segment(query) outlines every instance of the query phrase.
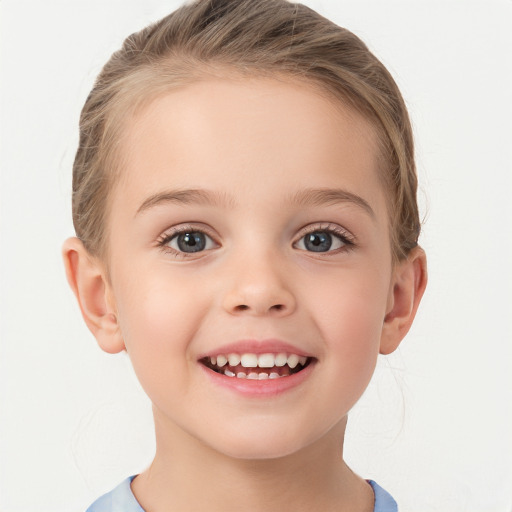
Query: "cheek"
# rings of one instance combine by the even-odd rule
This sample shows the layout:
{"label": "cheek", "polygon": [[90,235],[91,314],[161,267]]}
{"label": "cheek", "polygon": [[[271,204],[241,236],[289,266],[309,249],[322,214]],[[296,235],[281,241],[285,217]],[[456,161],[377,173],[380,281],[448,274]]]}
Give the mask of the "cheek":
{"label": "cheek", "polygon": [[325,344],[326,363],[346,385],[353,386],[355,392],[366,386],[373,372],[379,350],[387,299],[386,279],[375,273],[363,273],[347,272],[346,275],[341,275],[325,284],[322,293],[317,291],[310,294],[309,303],[316,313],[314,318]]}
{"label": "cheek", "polygon": [[[153,397],[158,388],[154,385],[159,382],[163,384],[173,376],[185,376],[189,364],[195,363],[189,354],[189,346],[199,325],[201,308],[196,294],[183,283],[170,282],[161,275],[157,278],[149,273],[145,274],[138,272],[136,276],[123,280],[120,289],[116,290],[117,304],[120,326],[127,350],[138,378],[148,394]],[[175,382],[183,382],[179,378]]]}
{"label": "cheek", "polygon": [[328,338],[336,337],[336,332],[347,335],[351,332],[351,337],[370,340],[380,333],[385,315],[388,291],[388,276],[368,269],[368,268],[340,270],[336,276],[326,276],[320,283],[317,278],[316,286],[309,286],[310,293],[308,299],[311,308],[317,311],[317,317],[321,319],[323,325],[329,332]]}

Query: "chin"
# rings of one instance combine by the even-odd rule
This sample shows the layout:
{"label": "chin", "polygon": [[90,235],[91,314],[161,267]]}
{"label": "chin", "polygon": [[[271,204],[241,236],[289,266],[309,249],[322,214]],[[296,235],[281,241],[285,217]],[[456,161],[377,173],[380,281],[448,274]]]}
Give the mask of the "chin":
{"label": "chin", "polygon": [[288,428],[271,430],[267,428],[263,429],[244,429],[237,432],[230,432],[212,447],[217,451],[222,453],[231,458],[242,460],[268,460],[277,459],[289,456],[300,451],[313,442],[312,436],[305,433],[291,432]]}
{"label": "chin", "polygon": [[252,446],[251,447],[245,446],[230,446],[228,451],[225,452],[226,455],[234,459],[255,461],[258,460],[270,460],[282,458],[291,455],[297,451],[294,447],[284,446],[265,446]]}

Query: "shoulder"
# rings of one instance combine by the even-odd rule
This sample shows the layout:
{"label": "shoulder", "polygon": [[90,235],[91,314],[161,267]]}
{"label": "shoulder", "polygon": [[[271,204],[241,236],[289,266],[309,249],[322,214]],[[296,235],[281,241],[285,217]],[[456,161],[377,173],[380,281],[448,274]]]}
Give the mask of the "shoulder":
{"label": "shoulder", "polygon": [[369,479],[368,482],[371,486],[374,492],[375,497],[375,501],[374,512],[398,512],[398,507],[396,502],[390,494],[381,487],[375,482]]}
{"label": "shoulder", "polygon": [[117,512],[121,510],[124,512],[144,512],[144,511],[132,493],[130,484],[134,477],[133,475],[123,481],[111,491],[105,494],[99,498],[88,508],[86,512]]}

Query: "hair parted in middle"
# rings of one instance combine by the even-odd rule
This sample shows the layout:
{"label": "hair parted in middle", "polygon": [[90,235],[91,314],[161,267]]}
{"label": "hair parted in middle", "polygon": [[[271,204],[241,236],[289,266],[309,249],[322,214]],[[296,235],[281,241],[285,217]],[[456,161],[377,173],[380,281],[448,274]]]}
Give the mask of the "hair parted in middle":
{"label": "hair parted in middle", "polygon": [[123,165],[123,155],[119,150],[124,128],[132,115],[154,98],[179,87],[210,78],[269,77],[307,82],[332,98],[355,110],[373,125],[380,142],[379,174],[386,189],[391,233],[391,247],[395,260],[404,259],[417,244],[420,226],[416,195],[417,188],[412,131],[406,107],[396,84],[387,70],[358,37],[328,20],[304,5],[283,0],[200,0],[189,2],[158,22],[128,37],[105,65],[86,101],[80,117],[80,140],[73,168],[73,219],[76,233],[93,256],[106,257],[107,251],[109,199]]}

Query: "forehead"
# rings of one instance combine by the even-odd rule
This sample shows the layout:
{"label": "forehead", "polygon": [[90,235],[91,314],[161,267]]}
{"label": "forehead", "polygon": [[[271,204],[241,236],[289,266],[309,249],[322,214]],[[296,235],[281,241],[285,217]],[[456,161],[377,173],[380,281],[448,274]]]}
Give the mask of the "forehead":
{"label": "forehead", "polygon": [[366,200],[379,210],[383,192],[378,175],[379,144],[377,136],[372,126],[363,116],[310,83],[267,78],[213,79],[199,81],[160,96],[148,103],[127,122],[121,144],[121,163],[120,182],[115,186],[125,188],[123,195],[133,206],[145,196],[157,193],[164,187],[195,189],[206,186],[236,199],[248,191],[266,191],[268,196],[283,190],[291,193],[302,188],[348,188],[350,192],[364,195]]}

